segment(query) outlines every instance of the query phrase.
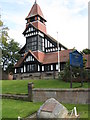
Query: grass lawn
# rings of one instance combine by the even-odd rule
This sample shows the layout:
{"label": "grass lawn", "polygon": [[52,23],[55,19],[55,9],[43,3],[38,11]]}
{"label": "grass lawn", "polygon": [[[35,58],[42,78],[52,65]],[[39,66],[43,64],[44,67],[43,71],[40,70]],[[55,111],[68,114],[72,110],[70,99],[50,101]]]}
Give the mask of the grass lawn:
{"label": "grass lawn", "polygon": [[[27,86],[29,82],[33,82],[34,83],[34,87],[37,88],[70,88],[70,83],[69,82],[65,82],[60,80],[4,80],[0,81],[1,83],[2,81],[2,93],[6,93],[17,94],[27,94],[28,90],[27,91]],[[73,83],[73,88],[82,88],[80,87],[81,83]],[[84,87],[83,85],[84,88],[88,88],[88,83],[84,83]]]}
{"label": "grass lawn", "polygon": [[90,111],[89,107],[90,107],[88,104],[63,104],[68,110],[72,110],[75,106],[77,110],[77,112],[80,116],[80,118],[88,118],[89,116]]}
{"label": "grass lawn", "polygon": [[[19,116],[23,118],[24,118],[30,115],[31,114],[36,112],[42,104],[43,103],[36,103],[23,101],[15,100],[3,99],[2,102],[2,117],[5,118],[17,118]],[[80,116],[80,118],[88,118],[88,105],[84,105],[76,104],[77,105],[73,104],[62,104],[65,105],[68,110],[72,110],[74,106],[75,107],[76,105],[78,113]]]}
{"label": "grass lawn", "polygon": [[24,101],[16,100],[3,99],[2,102],[2,118],[18,118],[19,115],[21,118],[24,118],[36,112],[40,107],[42,103],[36,103]]}

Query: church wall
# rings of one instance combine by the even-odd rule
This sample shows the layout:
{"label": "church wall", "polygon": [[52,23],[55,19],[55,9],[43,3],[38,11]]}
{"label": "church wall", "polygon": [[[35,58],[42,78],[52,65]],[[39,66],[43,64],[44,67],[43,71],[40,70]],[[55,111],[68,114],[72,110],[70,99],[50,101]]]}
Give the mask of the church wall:
{"label": "church wall", "polygon": [[[22,57],[23,57],[22,62],[18,63],[15,69],[15,75],[16,79],[34,79],[47,78],[45,79],[52,78],[57,78],[58,74],[58,66],[57,55],[56,53],[55,60],[53,60],[53,53],[58,51],[58,40],[57,42],[54,38],[47,34],[46,29],[45,21],[46,22],[47,22],[44,17],[40,8],[38,4],[34,3],[34,4],[29,13],[27,17],[26,16],[27,24],[26,22],[26,27],[23,33],[26,38],[26,43],[22,49],[21,49],[20,53]],[[59,51],[61,51],[61,48],[65,46],[61,45],[63,44],[59,44]],[[50,59],[49,56],[51,56],[46,54],[48,53],[52,53],[52,55]],[[30,59],[31,57],[32,59],[32,60]],[[62,66],[61,69],[62,71]],[[48,59],[47,57],[48,55]],[[27,56],[24,56],[25,55]]]}
{"label": "church wall", "polygon": [[20,73],[18,74],[14,74],[14,79],[20,80],[21,79],[27,80],[34,79],[54,79],[58,78],[58,71],[53,72],[55,71],[51,71],[49,72],[43,72],[29,73],[22,73],[24,74]]}

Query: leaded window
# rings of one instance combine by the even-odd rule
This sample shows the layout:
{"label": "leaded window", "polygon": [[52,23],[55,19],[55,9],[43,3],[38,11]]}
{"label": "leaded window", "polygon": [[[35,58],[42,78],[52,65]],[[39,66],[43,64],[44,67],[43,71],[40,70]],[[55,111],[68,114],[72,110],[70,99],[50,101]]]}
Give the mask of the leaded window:
{"label": "leaded window", "polygon": [[26,58],[26,62],[34,61],[34,58],[30,55]]}
{"label": "leaded window", "polygon": [[46,71],[52,71],[53,69],[53,65],[46,65],[45,68]]}
{"label": "leaded window", "polygon": [[35,64],[29,64],[31,65],[27,65],[27,72],[36,72],[37,70],[37,65]]}
{"label": "leaded window", "polygon": [[40,51],[44,51],[44,38],[40,36],[39,37],[39,41],[38,46],[39,44],[39,49]]}
{"label": "leaded window", "polygon": [[30,70],[29,65],[27,65],[27,72],[31,71]]}
{"label": "leaded window", "polygon": [[33,37],[27,38],[27,52],[29,50],[36,51],[37,49],[37,36],[35,36]]}

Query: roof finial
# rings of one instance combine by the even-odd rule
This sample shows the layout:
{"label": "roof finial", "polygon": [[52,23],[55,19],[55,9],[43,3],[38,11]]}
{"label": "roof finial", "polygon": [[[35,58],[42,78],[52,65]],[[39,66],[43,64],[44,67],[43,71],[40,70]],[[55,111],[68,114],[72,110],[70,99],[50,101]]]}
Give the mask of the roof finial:
{"label": "roof finial", "polygon": [[35,5],[37,2],[37,0],[35,0]]}

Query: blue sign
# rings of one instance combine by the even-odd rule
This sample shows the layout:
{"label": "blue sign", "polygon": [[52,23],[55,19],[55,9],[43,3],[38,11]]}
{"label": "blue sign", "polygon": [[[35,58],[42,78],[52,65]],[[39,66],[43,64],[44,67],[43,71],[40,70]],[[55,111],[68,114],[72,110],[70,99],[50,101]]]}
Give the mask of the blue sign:
{"label": "blue sign", "polygon": [[72,66],[79,67],[83,67],[83,58],[82,54],[81,54],[76,50],[74,51],[69,53],[70,61],[70,65]]}

